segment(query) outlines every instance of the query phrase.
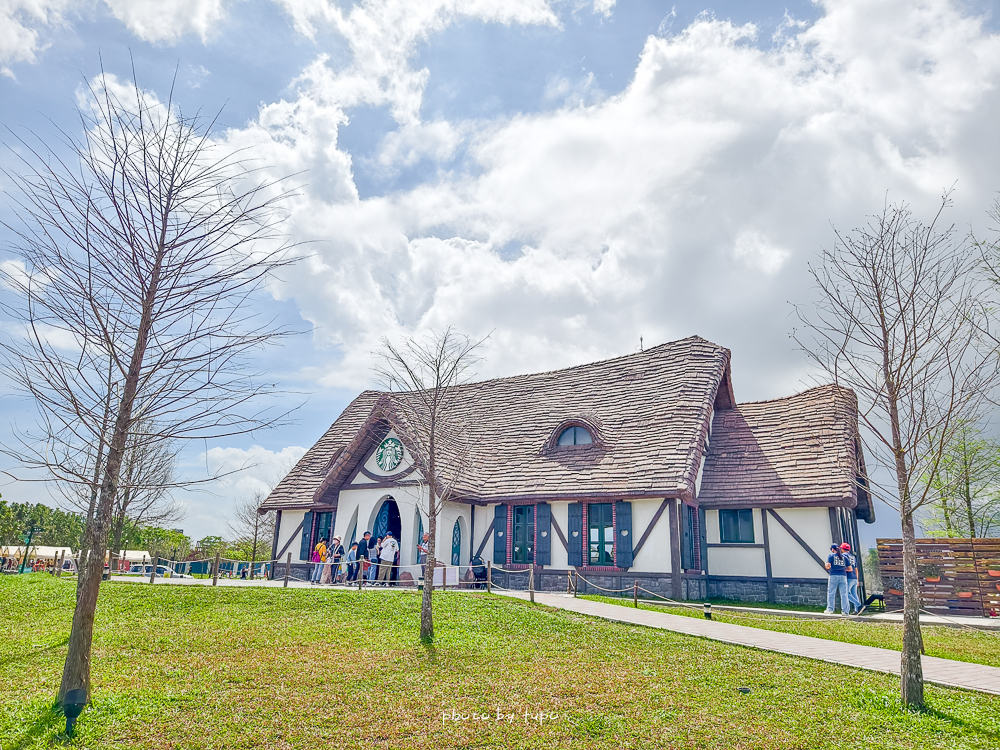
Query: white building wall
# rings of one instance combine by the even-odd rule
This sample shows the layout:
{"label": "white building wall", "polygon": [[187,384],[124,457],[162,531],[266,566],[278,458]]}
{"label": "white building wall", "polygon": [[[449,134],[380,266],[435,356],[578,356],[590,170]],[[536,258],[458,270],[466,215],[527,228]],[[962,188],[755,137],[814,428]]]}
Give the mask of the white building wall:
{"label": "white building wall", "polygon": [[[282,510],[278,533],[278,543],[277,548],[280,560],[287,560],[287,553],[292,553],[292,562],[308,562],[308,560],[300,560],[302,532],[298,528],[303,520],[306,511]],[[281,551],[294,533],[294,538],[283,554]]]}
{"label": "white building wall", "polygon": [[[705,518],[705,534],[708,547],[704,551],[708,557],[708,575],[762,577],[766,577],[766,561],[763,547],[745,546],[735,546],[717,547],[713,546],[721,543],[721,533],[718,509],[706,509]],[[754,508],[753,513],[754,539],[753,544],[763,544],[763,529],[760,509]],[[771,523],[768,528],[771,535]]]}
{"label": "white building wall", "polygon": [[[772,516],[768,521],[772,575],[778,577],[827,579],[827,574],[783,527]],[[832,540],[828,508],[823,507],[815,508],[780,508],[775,510],[781,517],[815,552],[822,560],[826,560]]]}
{"label": "white building wall", "polygon": [[[637,556],[635,556],[631,570],[638,572],[667,573],[671,572],[670,511],[669,507],[662,513],[650,535]],[[632,501],[632,540],[633,550],[661,504],[662,499]],[[667,502],[678,503],[672,499]]]}
{"label": "white building wall", "polygon": [[565,502],[550,503],[552,523],[550,565],[549,567],[556,569],[568,569],[568,552],[555,529],[557,524],[564,537],[568,535],[568,509],[569,503]]}

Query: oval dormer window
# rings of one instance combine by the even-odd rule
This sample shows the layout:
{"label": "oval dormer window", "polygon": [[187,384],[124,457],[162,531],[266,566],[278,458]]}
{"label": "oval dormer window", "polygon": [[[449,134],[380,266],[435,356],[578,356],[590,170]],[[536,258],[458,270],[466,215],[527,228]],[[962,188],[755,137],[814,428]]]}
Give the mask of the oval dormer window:
{"label": "oval dormer window", "polygon": [[558,446],[588,445],[593,443],[593,439],[591,434],[585,427],[579,426],[573,426],[567,428],[560,433],[557,443]]}

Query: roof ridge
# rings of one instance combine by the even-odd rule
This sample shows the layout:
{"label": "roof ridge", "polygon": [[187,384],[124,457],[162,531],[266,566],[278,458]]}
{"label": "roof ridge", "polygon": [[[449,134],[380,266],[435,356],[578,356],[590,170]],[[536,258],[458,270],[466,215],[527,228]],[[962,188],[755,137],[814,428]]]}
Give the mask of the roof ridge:
{"label": "roof ridge", "polygon": [[[726,347],[715,343],[697,335],[692,335],[681,339],[661,343],[642,351],[574,365],[568,367],[496,377],[464,383],[451,387],[460,388],[490,384],[507,381],[513,381],[523,378],[529,378],[566,373],[573,371],[645,356],[662,349],[686,342],[698,342],[706,344],[720,351],[727,351]],[[363,392],[390,395],[413,393],[416,391],[386,391],[371,390]]]}
{"label": "roof ridge", "polygon": [[839,389],[837,390],[848,392],[854,394],[853,390],[845,386],[841,386],[834,383],[829,383],[811,387],[797,393],[782,397],[752,401],[740,402],[735,405],[737,409],[744,406],[773,403],[792,400],[813,392],[828,389]]}

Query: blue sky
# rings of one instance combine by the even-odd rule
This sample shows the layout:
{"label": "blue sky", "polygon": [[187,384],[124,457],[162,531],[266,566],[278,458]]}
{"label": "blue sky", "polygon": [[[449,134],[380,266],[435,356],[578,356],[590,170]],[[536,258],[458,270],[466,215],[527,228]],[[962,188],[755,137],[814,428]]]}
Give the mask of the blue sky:
{"label": "blue sky", "polygon": [[[584,0],[372,0],[360,4],[325,0],[101,0],[10,0],[0,16],[0,125],[51,141],[60,127],[72,133],[82,81],[105,71],[124,84],[134,80],[164,100],[176,71],[175,99],[185,111],[221,112],[219,139],[255,149],[279,175],[308,170],[289,225],[293,238],[310,242],[316,253],[261,303],[263,310],[311,333],[262,360],[284,386],[309,396],[294,425],[248,438],[190,447],[184,460],[191,476],[209,466],[257,465],[208,494],[186,495],[186,529],[195,536],[222,532],[233,499],[258,487],[309,446],[359,390],[372,385],[370,354],[381,335],[399,336],[452,324],[475,336],[493,331],[482,375],[501,375],[566,366],[611,356],[696,333],[733,349],[734,388],[740,401],[782,397],[812,383],[807,363],[790,340],[791,303],[808,303],[812,292],[805,264],[832,238],[831,225],[851,227],[889,198],[931,208],[944,187],[956,184],[955,223],[985,229],[985,212],[1000,188],[998,3],[985,1],[843,0],[779,2],[661,2]],[[31,421],[32,408],[9,395],[0,396],[0,409],[10,422]],[[46,487],[4,486],[4,498],[47,500]],[[892,511],[883,506],[879,525],[864,534],[893,534]],[[3,149],[0,166],[12,168],[13,156]]]}

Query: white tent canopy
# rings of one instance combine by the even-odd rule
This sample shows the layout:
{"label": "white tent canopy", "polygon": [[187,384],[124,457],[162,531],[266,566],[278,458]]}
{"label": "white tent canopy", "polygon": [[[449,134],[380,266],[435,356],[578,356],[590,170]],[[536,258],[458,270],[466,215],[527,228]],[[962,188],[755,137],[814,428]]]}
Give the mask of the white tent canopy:
{"label": "white tent canopy", "polygon": [[[73,557],[73,550],[69,547],[61,547],[41,545],[31,545],[28,551],[28,560],[41,559],[54,561],[64,554],[67,559]],[[5,548],[11,556],[18,558],[23,558],[25,549],[23,545],[22,546]]]}

